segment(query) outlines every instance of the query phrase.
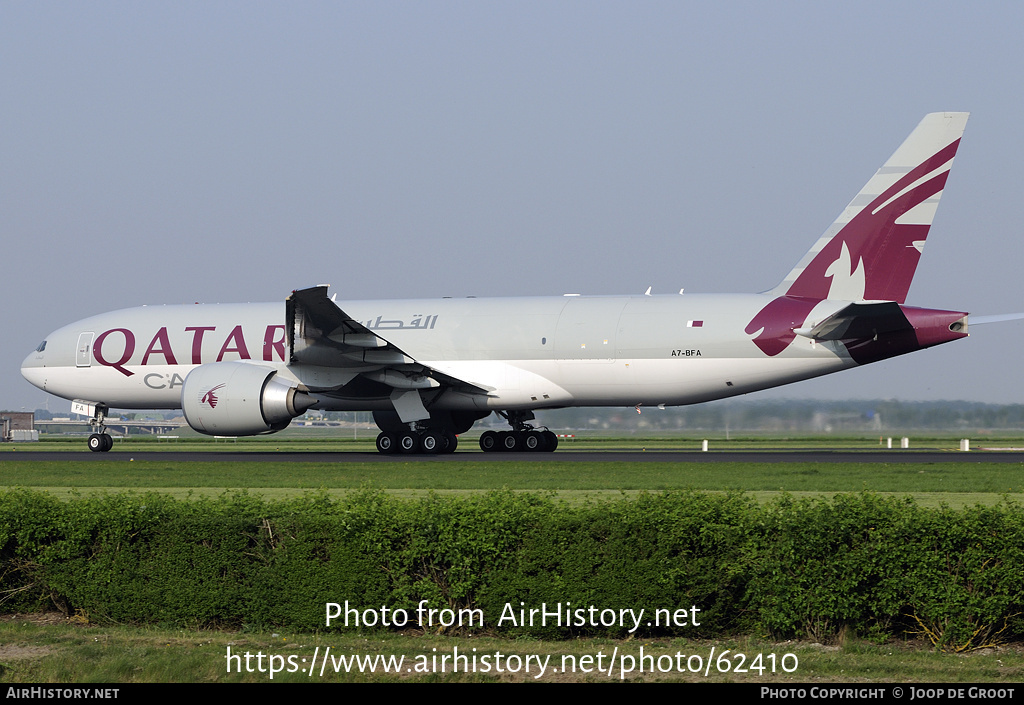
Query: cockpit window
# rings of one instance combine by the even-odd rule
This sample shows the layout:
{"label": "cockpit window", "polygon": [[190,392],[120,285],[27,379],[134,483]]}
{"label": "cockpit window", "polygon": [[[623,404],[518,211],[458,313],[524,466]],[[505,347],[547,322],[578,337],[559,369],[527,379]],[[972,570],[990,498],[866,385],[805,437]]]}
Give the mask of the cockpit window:
{"label": "cockpit window", "polygon": [[45,350],[46,344],[46,340],[45,340],[40,343],[36,349],[36,352],[42,352]]}

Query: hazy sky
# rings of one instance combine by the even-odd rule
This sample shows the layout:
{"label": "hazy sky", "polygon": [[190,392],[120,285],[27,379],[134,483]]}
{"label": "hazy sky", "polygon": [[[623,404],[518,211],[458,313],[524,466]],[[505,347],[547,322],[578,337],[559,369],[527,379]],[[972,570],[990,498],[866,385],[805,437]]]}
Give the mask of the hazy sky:
{"label": "hazy sky", "polygon": [[[94,313],[146,303],[281,301],[293,289],[329,282],[343,299],[582,293],[755,292],[772,287],[786,274],[926,112],[945,110],[973,112],[907,303],[984,314],[1024,311],[1020,210],[1024,174],[1023,3],[903,2],[360,2],[4,2],[0,4],[0,206],[4,340],[0,349],[0,408],[42,407],[47,396],[20,378],[19,363],[51,330]],[[1019,359],[1024,322],[975,328],[970,339],[762,395],[1024,401]],[[51,410],[69,406],[51,397]]]}

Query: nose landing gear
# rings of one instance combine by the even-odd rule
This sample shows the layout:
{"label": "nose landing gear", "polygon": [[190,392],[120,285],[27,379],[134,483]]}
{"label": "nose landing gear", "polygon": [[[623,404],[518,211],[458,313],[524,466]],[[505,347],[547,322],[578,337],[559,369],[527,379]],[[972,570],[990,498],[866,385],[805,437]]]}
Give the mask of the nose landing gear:
{"label": "nose landing gear", "polygon": [[109,452],[113,446],[113,439],[106,431],[104,423],[105,418],[108,408],[102,404],[96,404],[93,408],[93,416],[89,423],[94,432],[88,437],[88,446],[90,451],[95,452]]}

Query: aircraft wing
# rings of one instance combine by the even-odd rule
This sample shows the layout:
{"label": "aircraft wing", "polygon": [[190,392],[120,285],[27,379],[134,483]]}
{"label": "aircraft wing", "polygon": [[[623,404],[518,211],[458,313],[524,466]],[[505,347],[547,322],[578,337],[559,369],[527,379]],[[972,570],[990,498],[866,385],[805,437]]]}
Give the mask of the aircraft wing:
{"label": "aircraft wing", "polygon": [[[354,319],[328,298],[326,285],[292,292],[286,301],[286,331],[292,364],[340,368],[356,373],[361,380],[369,380],[390,389],[390,397],[401,417],[420,416],[424,413],[419,391],[452,389],[471,394],[488,394],[487,390],[422,364],[390,342]],[[378,386],[365,387],[357,384],[345,395],[364,396],[377,396],[382,388]]]}

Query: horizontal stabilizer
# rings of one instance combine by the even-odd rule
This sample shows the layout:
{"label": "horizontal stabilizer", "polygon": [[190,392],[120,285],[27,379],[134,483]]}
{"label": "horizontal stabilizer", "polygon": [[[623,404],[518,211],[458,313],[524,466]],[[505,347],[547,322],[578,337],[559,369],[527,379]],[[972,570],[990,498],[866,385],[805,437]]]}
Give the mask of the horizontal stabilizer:
{"label": "horizontal stabilizer", "polygon": [[873,338],[877,335],[912,329],[912,326],[898,304],[894,302],[878,302],[876,303],[852,303],[811,328],[794,329],[797,334],[815,340],[849,340]]}

